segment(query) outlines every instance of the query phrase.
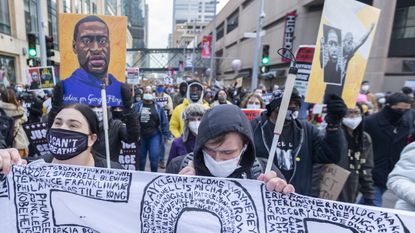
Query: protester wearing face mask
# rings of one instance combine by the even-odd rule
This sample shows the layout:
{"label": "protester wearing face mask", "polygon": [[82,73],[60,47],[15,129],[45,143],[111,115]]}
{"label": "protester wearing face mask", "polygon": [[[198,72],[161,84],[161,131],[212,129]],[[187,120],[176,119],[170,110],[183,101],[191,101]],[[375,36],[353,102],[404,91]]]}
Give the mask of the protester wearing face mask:
{"label": "protester wearing face mask", "polygon": [[247,95],[241,103],[241,108],[252,109],[265,109],[265,104],[261,97],[257,94],[256,93],[252,93],[248,95]]}
{"label": "protester wearing face mask", "polygon": [[[127,84],[123,84],[121,87],[121,98],[123,103],[122,112],[118,115],[118,119],[113,119],[111,110],[109,107],[107,112],[108,120],[108,130],[110,149],[110,155],[111,161],[118,162],[119,160],[119,153],[122,146],[122,142],[131,143],[138,141],[140,130],[137,119],[137,115],[132,107],[133,101],[131,91]],[[103,123],[103,114],[102,107],[91,107],[98,117],[99,123],[99,136],[93,147],[94,151],[98,152],[98,155],[106,157],[105,137]],[[64,106],[63,103],[63,86],[61,82],[58,82],[53,89],[52,108],[48,117],[48,125],[51,126],[53,122],[57,111]]]}
{"label": "protester wearing face mask", "polygon": [[182,103],[185,98],[186,98],[187,88],[188,85],[187,82],[181,82],[179,86],[179,91],[174,95],[172,100],[173,102],[173,108],[175,108]]}
{"label": "protester wearing face mask", "polygon": [[[35,162],[38,163],[43,162],[59,164],[84,166],[95,167],[107,167],[107,161],[92,148],[99,135],[99,130],[98,121],[96,115],[87,105],[79,104],[72,104],[64,106],[57,114],[51,128],[48,133],[47,137],[50,150],[50,154]],[[11,148],[9,149],[0,150],[0,170],[6,174],[10,171],[11,165],[18,164],[26,164],[26,161],[21,159],[16,149]],[[111,168],[124,169],[119,163],[111,161]],[[68,144],[61,143],[64,141],[69,141]]]}
{"label": "protester wearing face mask", "polygon": [[392,170],[398,160],[399,160],[401,152],[406,145],[414,139],[409,136],[414,128],[414,118],[412,112],[410,111],[411,101],[408,96],[402,93],[395,93],[387,97],[385,107],[381,111],[368,117],[365,123],[364,129],[372,137],[374,156],[374,167],[372,172],[373,176],[375,193],[374,204],[377,206],[382,206],[382,196],[386,189],[386,183],[388,175]]}
{"label": "protester wearing face mask", "polygon": [[147,154],[149,154],[150,166],[152,172],[157,172],[159,166],[159,162],[163,151],[161,147],[170,135],[168,128],[168,123],[167,116],[164,110],[160,105],[155,102],[151,87],[149,86],[145,88],[143,96],[143,100],[135,104],[135,109],[138,114],[138,117],[141,130],[140,134],[141,142],[140,154],[139,163],[139,170],[144,171],[146,166]]}
{"label": "protester wearing face mask", "polygon": [[[355,203],[359,192],[362,193],[362,204],[370,205],[374,206],[374,192],[372,175],[373,161],[372,141],[369,135],[363,131],[364,121],[364,116],[362,108],[358,103],[354,108],[348,109],[347,113],[342,122],[342,126],[347,142],[347,150],[343,151],[340,161],[336,164],[351,172],[337,200],[342,202]],[[320,182],[322,173],[322,165],[316,165],[314,169],[313,191],[317,197],[319,193]]]}
{"label": "protester wearing face mask", "polygon": [[253,143],[253,137],[248,120],[242,111],[235,105],[220,105],[206,111],[200,124],[193,153],[178,157],[172,160],[168,166],[166,172],[175,174],[203,176],[232,178],[249,179],[255,179],[266,182],[267,191],[277,191],[287,193],[294,192],[293,186],[286,183],[281,173],[274,167],[276,170],[263,174],[266,164],[266,159],[257,159],[255,155],[255,149]]}
{"label": "protester wearing face mask", "polygon": [[360,95],[365,95],[366,98],[369,103],[370,107],[372,107],[371,112],[371,113],[375,113],[379,111],[379,109],[377,105],[376,98],[374,94],[370,92],[370,85],[369,81],[365,80],[361,83]]}
{"label": "protester wearing face mask", "polygon": [[197,104],[201,104],[206,107],[204,108],[209,108],[209,104],[203,99],[204,91],[203,85],[200,82],[196,81],[189,81],[188,84],[187,92],[186,97],[183,101],[183,103],[179,105],[174,109],[170,122],[170,131],[175,138],[179,138],[182,133],[184,129],[184,122],[182,118],[182,114],[185,108],[190,104],[199,103]]}
{"label": "protester wearing face mask", "polygon": [[193,152],[197,134],[198,134],[198,128],[200,124],[201,119],[205,112],[205,107],[200,104],[190,104],[184,111],[183,115],[183,119],[185,123],[185,128],[182,135],[178,138],[174,140],[171,146],[169,157],[167,161],[167,165],[173,159],[179,156],[185,155],[189,153]]}
{"label": "protester wearing face mask", "polygon": [[[344,151],[345,139],[341,129],[341,122],[348,109],[342,99],[334,95],[327,96],[327,111],[326,122],[328,123],[325,136],[321,136],[319,130],[309,122],[297,119],[301,103],[301,97],[295,88],[292,93],[282,133],[280,136],[274,160],[274,163],[284,175],[288,183],[292,184],[298,193],[305,195],[311,195],[312,169],[314,163],[335,163],[339,161],[341,152]],[[273,93],[270,103],[266,106],[267,110],[251,122],[254,134],[256,152],[258,157],[268,158],[271,148],[274,132],[275,124],[282,99],[285,90],[281,89]]]}
{"label": "protester wearing face mask", "polygon": [[227,95],[226,91],[222,89],[223,90],[219,90],[216,94],[214,98],[214,100],[212,104],[211,103],[210,107],[214,107],[222,104],[232,104],[229,100],[228,102]]}

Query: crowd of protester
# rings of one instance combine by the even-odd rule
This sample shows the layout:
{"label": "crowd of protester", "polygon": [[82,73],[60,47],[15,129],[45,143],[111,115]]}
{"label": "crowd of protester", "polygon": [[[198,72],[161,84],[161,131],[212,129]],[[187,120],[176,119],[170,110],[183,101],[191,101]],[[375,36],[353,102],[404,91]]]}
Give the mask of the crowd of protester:
{"label": "crowd of protester", "polygon": [[[121,87],[122,107],[108,107],[109,138],[111,167],[123,169],[118,160],[122,142],[139,144],[138,170],[145,171],[148,157],[151,173],[165,168],[167,173],[263,180],[267,184],[267,189],[282,192],[294,192],[310,196],[318,196],[323,164],[335,164],[351,172],[339,196],[337,201],[377,206],[382,206],[382,196],[388,188],[399,198],[395,208],[415,211],[415,160],[413,155],[415,147],[414,91],[406,86],[400,92],[371,93],[369,82],[363,81],[356,105],[348,108],[340,97],[335,95],[326,96],[324,106],[305,103],[304,98],[295,88],[292,93],[282,133],[279,140],[271,172],[264,173],[270,151],[276,122],[283,95],[285,90],[277,85],[268,88],[263,85],[251,92],[237,84],[228,87],[216,86],[190,79],[175,85],[155,83],[133,86],[125,84]],[[58,83],[51,92],[46,90],[28,91],[18,87],[1,89],[0,114],[0,170],[6,174],[10,169],[10,164],[20,164],[35,161],[87,166],[106,167],[106,158],[102,108],[76,104],[63,105],[63,83]],[[34,159],[34,151],[22,127],[27,123],[44,122],[48,124],[48,135],[50,154]],[[52,139],[76,139],[72,153],[62,153],[59,143]],[[257,110],[257,116],[249,121],[242,109]]]}

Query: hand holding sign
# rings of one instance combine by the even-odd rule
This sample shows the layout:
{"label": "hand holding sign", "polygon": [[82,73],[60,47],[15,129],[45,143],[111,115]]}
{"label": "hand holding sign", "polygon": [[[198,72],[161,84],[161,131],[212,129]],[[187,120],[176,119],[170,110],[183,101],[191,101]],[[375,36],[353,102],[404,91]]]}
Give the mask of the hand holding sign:
{"label": "hand holding sign", "polygon": [[179,172],[179,175],[188,175],[195,176],[196,174],[193,163],[193,161],[189,161],[188,165]]}
{"label": "hand holding sign", "polygon": [[4,149],[0,150],[0,172],[5,174],[7,175],[10,171],[12,165],[26,165],[27,163],[27,161],[22,159],[20,156],[19,152],[14,148],[10,148],[8,149]]}
{"label": "hand holding sign", "polygon": [[286,181],[282,179],[277,177],[277,175],[274,171],[270,171],[260,175],[257,179],[257,180],[262,181],[266,184],[266,189],[271,192],[274,191],[278,192],[282,192],[285,194],[291,193],[295,191],[294,187],[290,184],[286,184],[288,183]]}

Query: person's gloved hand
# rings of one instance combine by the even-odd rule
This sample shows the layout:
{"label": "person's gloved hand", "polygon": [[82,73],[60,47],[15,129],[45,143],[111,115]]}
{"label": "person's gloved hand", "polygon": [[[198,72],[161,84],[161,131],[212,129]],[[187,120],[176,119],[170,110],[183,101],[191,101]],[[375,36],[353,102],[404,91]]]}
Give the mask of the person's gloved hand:
{"label": "person's gloved hand", "polygon": [[347,107],[342,98],[336,95],[332,94],[326,98],[327,110],[326,121],[330,127],[330,125],[337,125],[339,126],[343,118],[347,113]]}
{"label": "person's gloved hand", "polygon": [[133,100],[131,91],[128,85],[129,84],[123,84],[121,87],[121,96],[123,104],[125,108],[126,109],[130,109],[133,103]]}
{"label": "person's gloved hand", "polygon": [[53,93],[52,100],[52,105],[59,108],[64,105],[63,104],[64,92],[63,82],[57,82],[53,89],[52,95]]}

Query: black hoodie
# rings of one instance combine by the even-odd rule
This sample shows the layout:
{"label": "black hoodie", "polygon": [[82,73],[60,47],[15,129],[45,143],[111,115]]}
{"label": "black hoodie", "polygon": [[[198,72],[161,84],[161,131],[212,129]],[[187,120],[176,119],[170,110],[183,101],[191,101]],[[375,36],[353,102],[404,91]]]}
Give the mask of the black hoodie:
{"label": "black hoodie", "polygon": [[[204,163],[203,153],[202,150],[205,143],[209,140],[225,134],[233,132],[245,135],[249,140],[246,151],[241,156],[240,167],[234,171],[231,175],[227,176],[230,178],[243,178],[256,179],[257,175],[253,171],[254,163],[259,165],[263,171],[267,161],[262,159],[257,163],[256,159],[255,147],[253,141],[253,133],[249,121],[241,110],[236,105],[220,105],[206,111],[201,121],[198,131],[193,155],[193,159],[196,175],[201,176],[213,176]],[[177,174],[181,170],[183,162],[187,155],[174,158],[169,164],[166,171],[168,173],[173,173]],[[281,173],[277,170],[278,177],[283,177]]]}

